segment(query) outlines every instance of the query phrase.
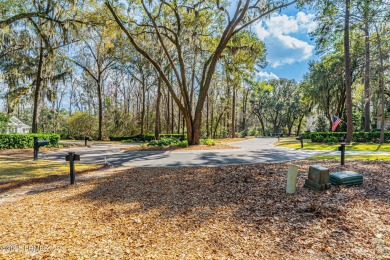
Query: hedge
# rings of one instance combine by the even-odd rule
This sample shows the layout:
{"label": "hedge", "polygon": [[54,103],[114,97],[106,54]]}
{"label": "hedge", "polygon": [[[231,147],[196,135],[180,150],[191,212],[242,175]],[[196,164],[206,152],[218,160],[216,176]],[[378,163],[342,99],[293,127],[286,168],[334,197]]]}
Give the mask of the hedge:
{"label": "hedge", "polygon": [[[306,132],[302,135],[304,139],[311,139],[312,142],[339,142],[341,138],[345,138],[346,134],[346,132]],[[372,142],[376,143],[379,142],[380,138],[380,132],[376,131],[374,132],[354,132],[353,135],[353,142]],[[390,142],[390,131],[386,131],[388,132],[385,132],[385,142]]]}
{"label": "hedge", "polygon": [[[110,141],[123,141],[127,140],[138,141],[150,141],[155,140],[155,138],[154,134],[147,134],[145,135],[141,135],[127,136],[123,136],[117,137],[119,136],[113,136],[109,137],[110,139]],[[160,138],[166,139],[167,138],[174,139],[185,140],[186,139],[186,135],[178,134],[160,134]]]}
{"label": "hedge", "polygon": [[33,148],[34,144],[34,137],[38,137],[38,140],[48,140],[49,144],[45,147],[58,147],[58,144],[60,139],[60,135],[56,134],[1,134],[0,137],[0,149],[14,149]]}

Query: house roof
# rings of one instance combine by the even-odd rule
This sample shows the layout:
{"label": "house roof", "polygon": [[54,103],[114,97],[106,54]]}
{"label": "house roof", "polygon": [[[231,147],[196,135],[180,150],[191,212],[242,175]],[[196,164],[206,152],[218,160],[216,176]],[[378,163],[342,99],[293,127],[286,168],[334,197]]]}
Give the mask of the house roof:
{"label": "house roof", "polygon": [[31,128],[31,126],[29,126],[24,123],[20,120],[14,116],[13,115],[10,119],[10,120],[8,125],[13,127],[24,128]]}

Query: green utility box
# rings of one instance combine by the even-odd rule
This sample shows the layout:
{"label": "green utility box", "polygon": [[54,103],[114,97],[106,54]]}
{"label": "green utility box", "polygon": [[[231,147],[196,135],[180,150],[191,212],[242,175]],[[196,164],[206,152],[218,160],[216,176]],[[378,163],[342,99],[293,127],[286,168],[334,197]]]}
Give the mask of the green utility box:
{"label": "green utility box", "polygon": [[329,182],[329,169],[326,168],[318,165],[313,165],[309,167],[308,179],[306,179],[305,183],[305,187],[319,191],[322,191],[330,188],[332,186]]}
{"label": "green utility box", "polygon": [[363,182],[363,175],[360,174],[352,171],[341,171],[343,172],[339,172],[331,173],[329,179],[332,185],[345,185],[349,186],[354,185],[361,185]]}

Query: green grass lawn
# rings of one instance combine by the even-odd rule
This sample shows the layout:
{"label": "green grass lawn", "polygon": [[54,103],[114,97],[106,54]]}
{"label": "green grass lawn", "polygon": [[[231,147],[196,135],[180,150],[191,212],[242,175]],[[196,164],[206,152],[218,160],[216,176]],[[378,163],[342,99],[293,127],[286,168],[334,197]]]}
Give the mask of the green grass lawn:
{"label": "green grass lawn", "polygon": [[[63,163],[50,161],[46,160],[42,160],[36,161],[24,159],[0,159],[0,183],[22,180],[37,178],[42,178],[54,175],[69,174],[69,163]],[[101,166],[89,164],[80,164],[76,163],[76,173],[89,170],[93,170],[98,168]]]}
{"label": "green grass lawn", "polygon": [[[364,143],[354,143],[345,146],[347,151],[373,151],[390,152],[390,144],[384,144]],[[313,143],[309,140],[304,140],[304,150],[337,150],[340,145],[338,144],[315,143]],[[293,138],[283,138],[274,145],[288,148],[301,149],[301,145],[300,141],[296,140]]]}

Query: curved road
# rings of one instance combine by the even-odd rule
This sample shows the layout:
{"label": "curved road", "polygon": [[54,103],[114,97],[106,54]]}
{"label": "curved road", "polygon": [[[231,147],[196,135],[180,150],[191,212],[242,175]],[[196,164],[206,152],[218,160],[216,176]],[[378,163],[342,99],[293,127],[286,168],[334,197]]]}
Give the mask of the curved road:
{"label": "curved road", "polygon": [[126,151],[122,149],[133,145],[127,145],[97,144],[90,147],[81,147],[66,149],[60,151],[43,153],[41,158],[52,160],[61,161],[65,161],[65,155],[70,151],[80,154],[81,162],[86,163],[91,163],[102,164],[106,162],[116,166],[154,167],[171,167],[194,166],[213,166],[226,165],[249,164],[271,162],[280,162],[285,161],[298,160],[324,153],[329,153],[329,151],[319,151],[297,150],[273,146],[272,144],[278,140],[275,138],[256,138],[230,144],[233,146],[240,147],[240,149],[191,151]]}

